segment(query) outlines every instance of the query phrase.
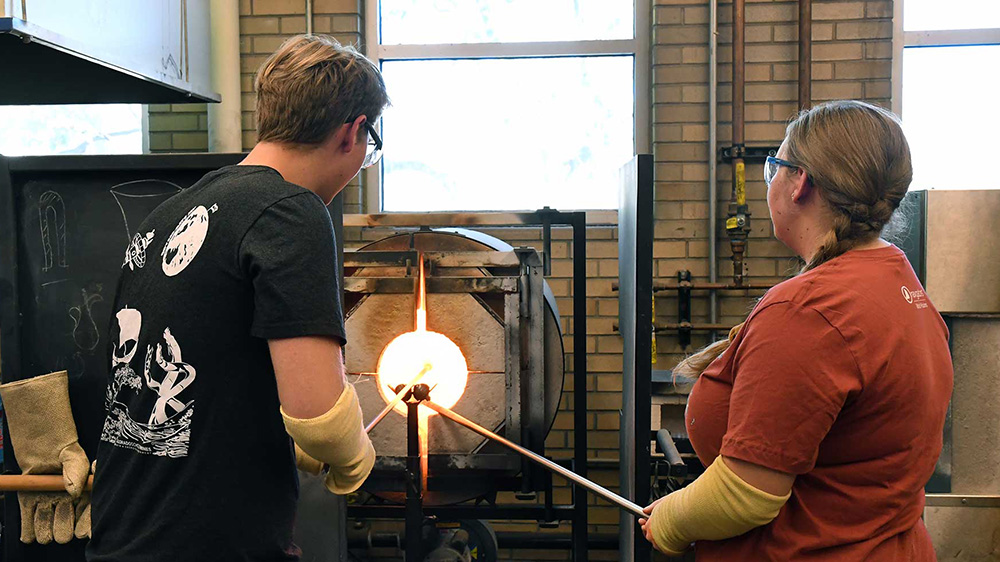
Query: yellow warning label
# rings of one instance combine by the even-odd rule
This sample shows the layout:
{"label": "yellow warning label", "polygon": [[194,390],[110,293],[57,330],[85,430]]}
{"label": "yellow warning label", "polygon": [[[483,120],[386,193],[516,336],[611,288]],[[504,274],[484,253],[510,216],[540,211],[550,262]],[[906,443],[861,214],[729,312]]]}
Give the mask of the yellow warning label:
{"label": "yellow warning label", "polygon": [[738,219],[735,217],[729,217],[726,222],[726,226],[727,230],[734,229],[738,228]]}
{"label": "yellow warning label", "polygon": [[737,204],[743,206],[746,202],[745,179],[745,165],[743,161],[737,162],[735,171]]}
{"label": "yellow warning label", "polygon": [[478,547],[474,547],[471,551],[471,557],[474,561],[478,559]]}

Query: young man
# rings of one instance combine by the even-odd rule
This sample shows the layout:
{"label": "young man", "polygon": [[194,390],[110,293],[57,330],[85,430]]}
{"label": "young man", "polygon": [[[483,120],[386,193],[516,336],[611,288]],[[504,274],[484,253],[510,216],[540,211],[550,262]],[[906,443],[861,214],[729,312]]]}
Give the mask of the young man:
{"label": "young man", "polygon": [[[389,101],[378,68],[354,50],[322,36],[298,36],[289,40],[261,66],[256,79],[259,142],[242,163],[215,171],[157,208],[142,224],[123,265],[115,302],[109,351],[112,370],[107,393],[108,413],[98,454],[93,499],[93,537],[87,549],[88,561],[149,561],[296,560],[299,553],[291,539],[298,487],[292,439],[309,455],[330,466],[326,484],[333,493],[346,493],[359,487],[370,471],[376,455],[362,427],[361,413],[353,387],[345,380],[341,348],[345,340],[332,222],[325,207],[361,168],[376,161],[381,144],[371,126]],[[137,250],[145,250],[146,260],[134,260]]]}

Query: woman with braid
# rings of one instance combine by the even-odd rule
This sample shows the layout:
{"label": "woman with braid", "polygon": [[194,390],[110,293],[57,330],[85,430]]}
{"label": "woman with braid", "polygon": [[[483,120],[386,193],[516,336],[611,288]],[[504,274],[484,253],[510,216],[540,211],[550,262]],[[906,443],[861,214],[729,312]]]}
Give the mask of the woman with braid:
{"label": "woman with braid", "polygon": [[952,389],[953,376],[946,325],[926,296],[903,252],[879,237],[907,190],[912,175],[909,149],[897,119],[890,112],[859,101],[840,101],[814,107],[790,124],[777,156],[768,158],[765,170],[768,203],[776,237],[807,262],[801,274],[772,288],[729,338],[690,358],[674,372],[698,377],[688,401],[686,425],[696,453],[708,469],[694,483],[648,506],[649,520],[640,520],[647,538],[662,552],[680,555],[693,541],[698,561],[935,561],[935,553],[921,518],[924,502],[923,486],[930,477],[942,447],[943,424]]}

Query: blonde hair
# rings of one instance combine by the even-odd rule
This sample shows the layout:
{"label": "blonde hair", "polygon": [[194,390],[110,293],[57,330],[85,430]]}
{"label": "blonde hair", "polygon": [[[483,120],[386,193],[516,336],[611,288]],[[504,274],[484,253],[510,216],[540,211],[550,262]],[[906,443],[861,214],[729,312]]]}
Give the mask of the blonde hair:
{"label": "blonde hair", "polygon": [[[912,178],[912,166],[909,148],[898,118],[889,111],[861,101],[845,100],[826,103],[803,112],[787,126],[785,144],[787,152],[786,159],[802,167],[833,214],[833,226],[819,249],[800,272],[808,271],[856,247],[878,238],[905,196]],[[676,376],[697,378],[713,360],[727,349],[742,327],[743,323],[730,330],[728,339],[716,342],[683,360],[673,371]]]}
{"label": "blonde hair", "polygon": [[260,66],[255,78],[258,141],[264,141],[306,145],[320,144],[342,125],[364,114],[370,123],[376,121],[389,102],[384,82],[377,66],[350,46],[343,46],[331,37],[319,35],[298,35],[287,40]]}

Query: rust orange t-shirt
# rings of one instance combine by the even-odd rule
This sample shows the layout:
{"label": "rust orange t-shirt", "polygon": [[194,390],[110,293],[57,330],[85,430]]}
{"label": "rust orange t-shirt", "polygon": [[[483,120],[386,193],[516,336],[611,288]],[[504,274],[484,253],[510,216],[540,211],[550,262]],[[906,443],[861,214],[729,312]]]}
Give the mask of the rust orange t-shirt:
{"label": "rust orange t-shirt", "polygon": [[740,536],[722,541],[698,541],[695,546],[698,561],[934,561],[933,546],[921,520],[924,503],[923,487],[932,474],[942,446],[944,420],[952,389],[953,374],[944,321],[929,301],[904,254],[896,246],[852,251],[772,288],[757,305],[728,350],[710,365],[691,390],[685,420],[694,450],[706,467],[720,454],[796,475],[790,498],[774,521]]}

